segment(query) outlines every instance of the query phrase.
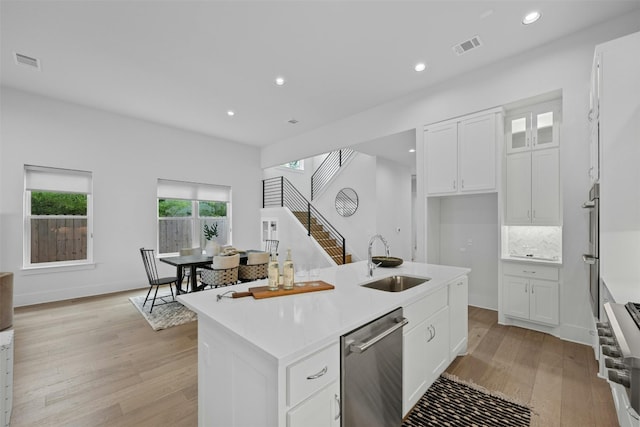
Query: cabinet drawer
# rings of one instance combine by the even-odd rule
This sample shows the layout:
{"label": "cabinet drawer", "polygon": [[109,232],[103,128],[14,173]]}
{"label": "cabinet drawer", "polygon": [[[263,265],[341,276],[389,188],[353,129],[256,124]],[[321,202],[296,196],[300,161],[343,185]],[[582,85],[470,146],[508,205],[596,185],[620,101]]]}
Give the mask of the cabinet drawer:
{"label": "cabinet drawer", "polygon": [[541,279],[546,280],[552,280],[556,281],[559,280],[559,275],[558,268],[549,266],[542,266],[529,264],[503,263],[503,274],[517,276]]}
{"label": "cabinet drawer", "polygon": [[409,323],[405,329],[407,331],[414,327],[447,305],[448,301],[447,294],[448,287],[446,286],[431,294],[426,296],[420,300],[405,307],[404,306],[403,313],[404,317],[408,319]]}
{"label": "cabinet drawer", "polygon": [[293,406],[305,399],[317,391],[334,381],[339,380],[340,357],[339,344],[337,343],[319,351],[304,359],[291,365],[287,369],[287,402],[289,406]]}

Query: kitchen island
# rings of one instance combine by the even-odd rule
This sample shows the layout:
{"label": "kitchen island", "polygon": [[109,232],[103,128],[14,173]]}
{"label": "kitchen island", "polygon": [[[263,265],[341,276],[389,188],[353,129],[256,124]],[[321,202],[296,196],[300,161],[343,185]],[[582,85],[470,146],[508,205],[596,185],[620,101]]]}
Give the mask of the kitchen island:
{"label": "kitchen island", "polygon": [[[231,288],[222,288],[179,296],[178,300],[198,314],[198,417],[200,426],[269,426],[324,425],[340,425],[340,362],[339,337],[399,307],[403,307],[410,323],[405,329],[424,324],[424,330],[435,339],[435,328],[430,319],[437,316],[441,323],[437,351],[443,358],[413,390],[403,391],[403,410],[410,408],[415,397],[429,386],[434,373],[445,369],[455,355],[466,351],[466,310],[467,298],[466,277],[470,269],[408,262],[393,269],[376,268],[373,278],[366,277],[366,261],[321,270],[318,279],[336,286],[331,290],[257,300],[250,297],[238,299],[224,298],[218,300],[218,296]],[[359,286],[374,279],[398,274],[431,278],[427,282],[402,292],[386,292]],[[412,377],[416,356],[405,349],[416,346],[405,340],[404,371]],[[233,290],[242,291],[252,287],[265,285],[264,280],[235,286]]]}

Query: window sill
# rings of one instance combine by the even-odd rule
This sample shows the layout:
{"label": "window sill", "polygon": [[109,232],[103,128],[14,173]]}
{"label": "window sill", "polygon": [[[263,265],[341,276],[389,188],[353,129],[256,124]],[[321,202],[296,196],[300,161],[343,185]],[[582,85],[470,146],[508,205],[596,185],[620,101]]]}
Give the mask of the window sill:
{"label": "window sill", "polygon": [[96,269],[96,263],[85,263],[83,264],[74,264],[58,265],[36,266],[22,267],[21,271],[23,275],[50,274],[49,273],[67,272]]}

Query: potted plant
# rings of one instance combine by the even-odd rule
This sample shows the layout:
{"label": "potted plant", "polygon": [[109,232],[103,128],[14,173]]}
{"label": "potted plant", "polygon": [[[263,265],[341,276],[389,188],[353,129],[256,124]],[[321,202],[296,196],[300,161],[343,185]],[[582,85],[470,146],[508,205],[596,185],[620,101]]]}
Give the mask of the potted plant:
{"label": "potted plant", "polygon": [[213,256],[217,255],[220,251],[220,246],[213,238],[218,236],[218,224],[213,222],[212,226],[205,224],[203,228],[205,238],[207,241],[205,248],[207,255]]}

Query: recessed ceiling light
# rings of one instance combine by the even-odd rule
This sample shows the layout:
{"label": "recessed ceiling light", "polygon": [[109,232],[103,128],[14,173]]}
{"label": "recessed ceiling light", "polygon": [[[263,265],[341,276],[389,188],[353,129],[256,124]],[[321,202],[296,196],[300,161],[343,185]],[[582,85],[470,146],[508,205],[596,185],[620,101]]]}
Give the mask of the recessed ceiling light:
{"label": "recessed ceiling light", "polygon": [[293,125],[297,124],[300,121],[296,120],[298,119],[292,118],[288,120],[288,124],[289,123]]}
{"label": "recessed ceiling light", "polygon": [[421,72],[425,70],[426,68],[426,64],[421,62],[422,63],[417,63],[414,68],[416,72]]}
{"label": "recessed ceiling light", "polygon": [[414,153],[417,151],[413,148],[412,148],[410,149],[409,150],[410,153]]}
{"label": "recessed ceiling light", "polygon": [[228,110],[227,113],[228,116],[234,116],[235,114],[236,113],[232,110]]}
{"label": "recessed ceiling light", "polygon": [[538,11],[533,11],[526,14],[523,19],[522,22],[524,25],[528,25],[533,23],[540,19],[542,14]]}
{"label": "recessed ceiling light", "polygon": [[282,77],[277,77],[275,80],[275,84],[279,86],[283,86],[285,83],[285,79]]}

